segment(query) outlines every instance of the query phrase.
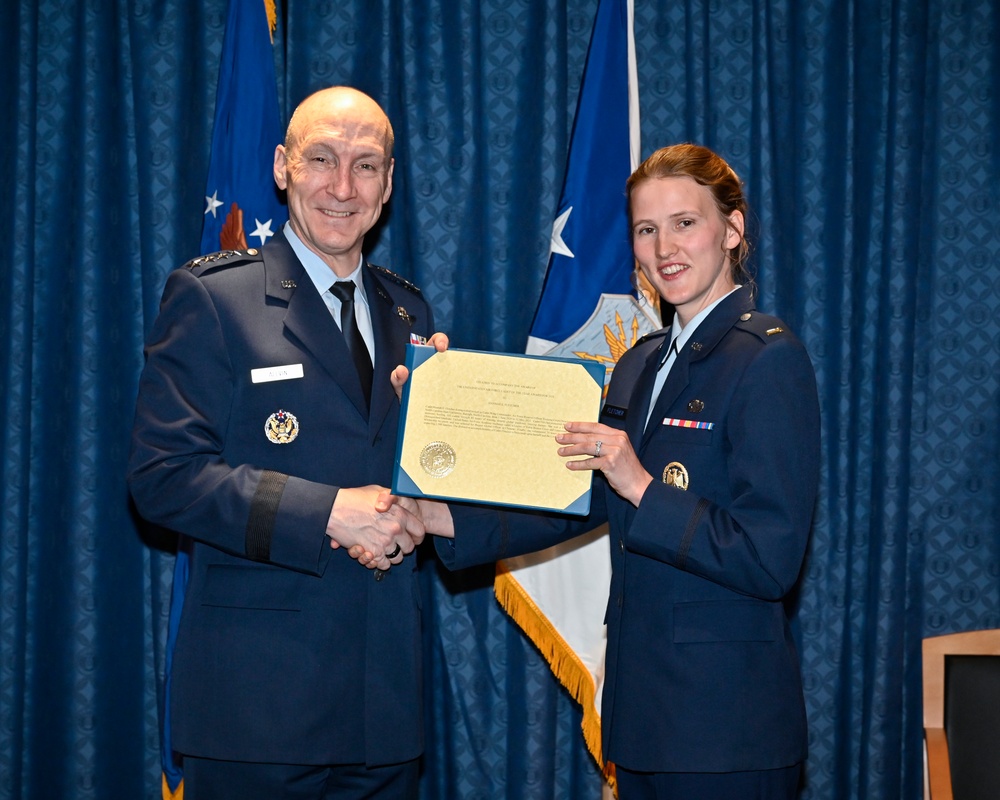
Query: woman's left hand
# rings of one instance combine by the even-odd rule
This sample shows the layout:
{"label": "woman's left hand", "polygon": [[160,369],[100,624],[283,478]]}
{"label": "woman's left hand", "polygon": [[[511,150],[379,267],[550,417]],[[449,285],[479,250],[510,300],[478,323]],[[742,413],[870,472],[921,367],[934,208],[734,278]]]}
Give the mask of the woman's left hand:
{"label": "woman's left hand", "polygon": [[625,432],[599,423],[579,422],[570,422],[565,424],[566,432],[555,437],[562,446],[558,450],[559,456],[574,456],[585,455],[591,458],[567,461],[567,468],[574,470],[600,470],[605,476],[614,491],[637,507],[646,489],[653,479],[640,462]]}

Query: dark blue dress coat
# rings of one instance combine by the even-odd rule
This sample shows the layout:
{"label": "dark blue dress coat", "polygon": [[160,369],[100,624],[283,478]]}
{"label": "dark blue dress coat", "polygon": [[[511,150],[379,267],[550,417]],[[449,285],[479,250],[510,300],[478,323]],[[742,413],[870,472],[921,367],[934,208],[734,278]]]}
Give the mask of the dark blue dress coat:
{"label": "dark blue dress coat", "polygon": [[[649,400],[658,365],[669,344],[669,330],[645,338],[622,357],[614,372],[600,421],[627,431],[639,459],[654,479],[636,508],[616,494],[597,473],[590,516],[583,520],[455,506],[456,539],[436,541],[440,556],[453,568],[537,550],[609,521],[612,576],[606,619],[608,638],[602,713],[603,751],[607,759],[637,772],[726,772],[777,768],[803,761],[808,743],[799,665],[784,604],[797,581],[808,540],[819,477],[819,413],[814,371],[804,347],[779,319],[755,311],[748,287],[727,296],[697,328],[673,364],[644,433]],[[662,424],[665,418],[712,424],[701,428]]]}
{"label": "dark blue dress coat", "polygon": [[[400,406],[388,380],[393,366],[402,363],[411,332],[428,337],[433,330],[432,313],[416,288],[391,273],[365,264],[363,278],[371,310],[376,356],[370,414],[344,339],[319,293],[281,233],[261,249],[202,258],[168,276],[159,315],[148,338],[133,435],[128,483],[141,516],[193,539],[189,582],[174,656],[171,710],[175,751],[214,759],[301,764],[395,763],[416,758],[422,750],[419,596],[413,557],[384,573],[363,568],[342,549],[332,550],[325,529],[338,488],[390,483]],[[298,423],[297,435],[285,443],[273,443],[264,432],[280,411],[288,434],[290,413]],[[301,365],[302,377],[254,382],[251,370]]]}

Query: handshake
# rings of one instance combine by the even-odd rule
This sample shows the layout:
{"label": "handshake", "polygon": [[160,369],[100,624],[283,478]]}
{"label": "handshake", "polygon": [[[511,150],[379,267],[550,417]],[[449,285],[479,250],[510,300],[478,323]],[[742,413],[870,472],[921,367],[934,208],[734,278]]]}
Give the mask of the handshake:
{"label": "handshake", "polygon": [[[369,569],[387,570],[399,563],[421,543],[428,532],[450,538],[454,536],[452,517],[447,505],[441,502],[395,496],[387,488],[375,485],[365,487],[340,489],[333,506],[326,530],[334,549],[346,548],[350,556]],[[390,379],[398,399],[408,376],[407,367],[400,365],[393,370]],[[435,333],[428,342],[440,352],[447,350],[449,342],[445,333]]]}
{"label": "handshake", "polygon": [[421,543],[427,533],[452,538],[454,534],[452,517],[447,505],[437,501],[396,496],[388,488],[373,485],[364,487],[339,489],[326,529],[333,549],[345,548],[350,556],[369,569],[387,570],[399,563]]}

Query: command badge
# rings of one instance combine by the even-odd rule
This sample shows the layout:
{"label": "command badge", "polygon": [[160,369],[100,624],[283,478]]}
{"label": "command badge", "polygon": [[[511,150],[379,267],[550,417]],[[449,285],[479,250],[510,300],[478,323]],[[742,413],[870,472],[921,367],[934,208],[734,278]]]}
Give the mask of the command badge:
{"label": "command badge", "polygon": [[276,444],[288,444],[295,440],[299,431],[299,424],[297,418],[290,413],[280,409],[268,417],[265,423],[264,430],[269,441]]}
{"label": "command badge", "polygon": [[671,462],[664,468],[663,475],[663,483],[683,490],[687,490],[689,482],[689,476],[686,467],[682,464],[678,462]]}

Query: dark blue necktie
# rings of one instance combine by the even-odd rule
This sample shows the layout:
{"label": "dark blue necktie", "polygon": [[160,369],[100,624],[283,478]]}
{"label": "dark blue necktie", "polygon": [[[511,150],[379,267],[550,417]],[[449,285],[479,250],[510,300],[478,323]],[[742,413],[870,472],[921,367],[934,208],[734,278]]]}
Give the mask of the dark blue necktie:
{"label": "dark blue necktie", "polygon": [[673,338],[666,352],[662,357],[659,363],[658,370],[662,369],[672,352],[675,356],[679,356],[679,351],[677,342],[679,335]]}

